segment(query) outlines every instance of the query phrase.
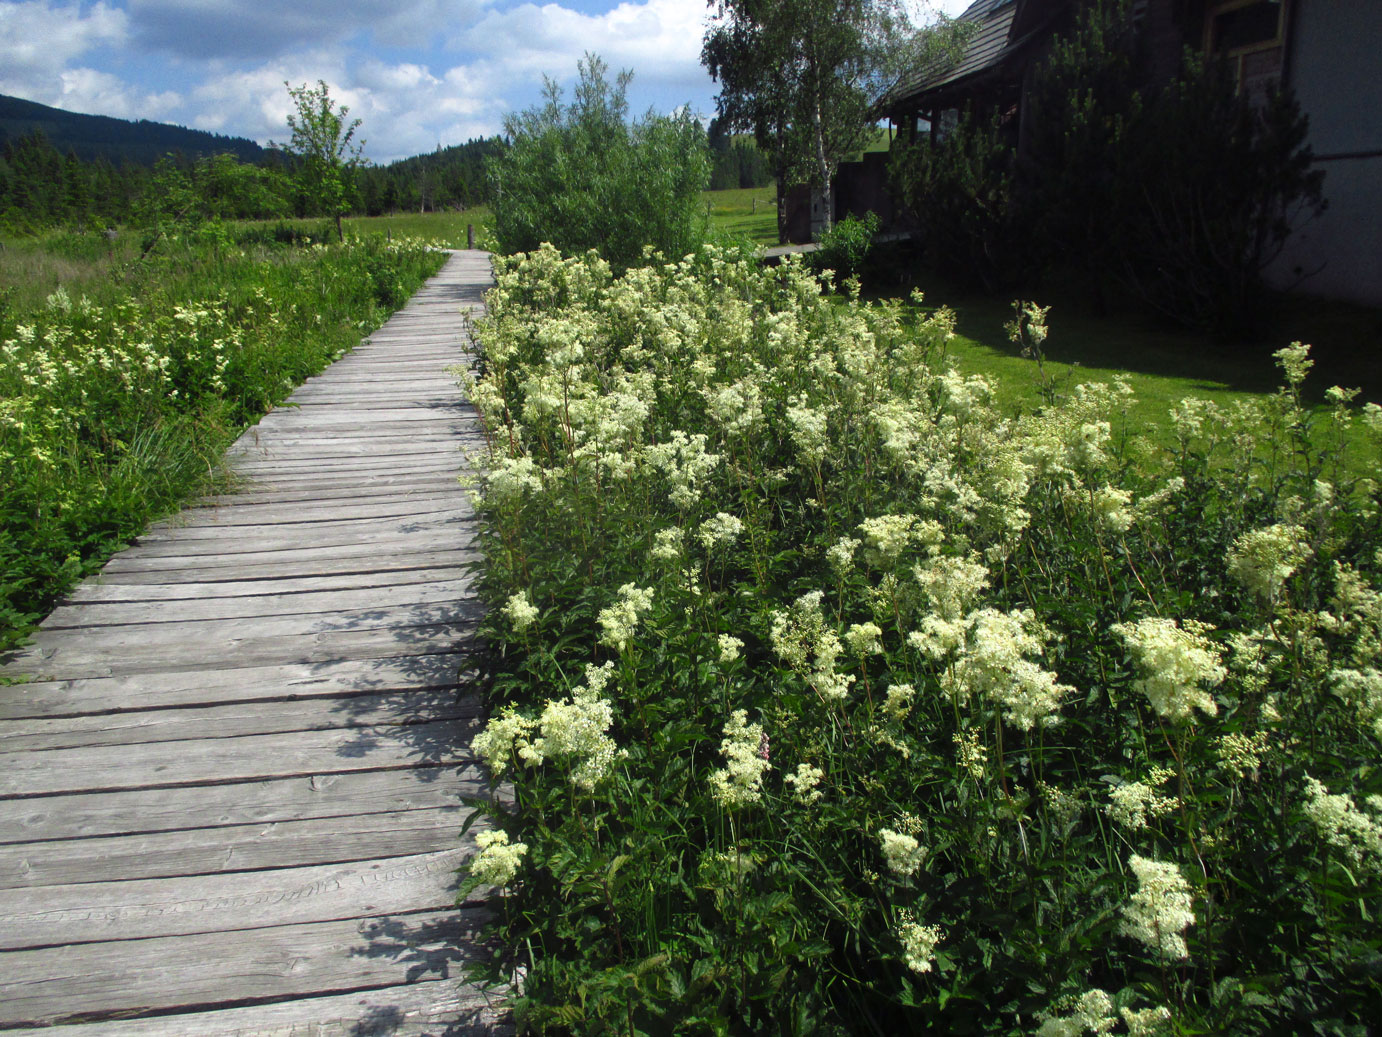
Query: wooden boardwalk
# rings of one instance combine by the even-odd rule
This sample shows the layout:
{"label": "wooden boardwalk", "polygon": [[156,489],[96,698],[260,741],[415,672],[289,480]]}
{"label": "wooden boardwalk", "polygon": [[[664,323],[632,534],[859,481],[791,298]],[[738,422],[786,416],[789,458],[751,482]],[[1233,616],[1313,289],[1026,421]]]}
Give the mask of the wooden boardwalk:
{"label": "wooden boardwalk", "polygon": [[6,657],[0,673],[33,681],[0,689],[0,1030],[56,1035],[470,1034],[494,1031],[502,1008],[459,980],[484,904],[455,905],[456,868],[471,851],[457,836],[466,812],[458,798],[483,794],[482,779],[468,750],[479,707],[457,679],[472,641],[477,607],[467,588],[474,517],[458,480],[464,447],[476,441],[474,418],[448,369],[468,356],[461,311],[479,309],[491,277],[486,253],[460,253],[386,325],[244,435],[231,451],[244,489],[193,507],[139,539],[52,613],[31,645]]}

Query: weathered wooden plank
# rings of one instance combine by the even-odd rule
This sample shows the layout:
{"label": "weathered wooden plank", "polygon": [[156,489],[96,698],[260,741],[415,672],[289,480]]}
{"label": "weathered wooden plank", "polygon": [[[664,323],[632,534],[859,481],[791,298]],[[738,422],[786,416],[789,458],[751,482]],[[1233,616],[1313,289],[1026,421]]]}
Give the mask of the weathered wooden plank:
{"label": "weathered wooden plank", "polygon": [[484,907],[264,928],[247,935],[234,932],[88,944],[78,948],[57,947],[0,954],[0,1026],[37,1025],[107,1016],[235,1006],[248,1001],[264,1001],[397,985],[401,977],[414,981],[454,977],[479,945],[476,936],[488,913]]}
{"label": "weathered wooden plank", "polygon": [[105,567],[100,578],[117,579],[121,584],[164,582],[171,571],[190,583],[229,580],[263,580],[284,577],[306,577],[399,571],[411,568],[430,568],[442,565],[463,565],[475,560],[474,550],[457,545],[438,550],[432,543],[418,544],[401,542],[387,545],[363,545],[359,550],[350,552],[340,549],[334,554],[298,552],[276,552],[265,558],[248,559],[243,555],[222,556],[199,556],[194,559],[152,556],[134,560],[132,564]]}
{"label": "weathered wooden plank", "polygon": [[104,603],[195,600],[263,595],[270,587],[276,596],[289,597],[304,593],[331,591],[348,591],[462,580],[468,578],[469,570],[467,566],[451,565],[413,569],[389,570],[267,580],[231,580],[219,582],[140,584],[122,583],[117,575],[91,577],[77,586],[64,600],[69,603],[90,602]]}
{"label": "weathered wooden plank", "polygon": [[170,537],[154,534],[146,540],[142,538],[116,557],[123,560],[156,555],[191,558],[272,552],[288,552],[339,555],[335,548],[405,543],[415,547],[428,543],[433,550],[451,543],[462,543],[470,538],[478,523],[470,507],[428,516],[395,520],[380,520],[373,525],[366,523],[329,530],[311,531],[316,535],[309,535],[303,530],[261,534],[225,538],[221,541],[193,535]]}
{"label": "weathered wooden plank", "polygon": [[261,480],[305,476],[317,478],[337,478],[349,476],[359,483],[372,483],[377,477],[398,476],[414,476],[432,471],[454,471],[458,474],[465,468],[463,455],[443,456],[425,454],[418,459],[408,455],[372,456],[367,460],[302,458],[296,460],[292,458],[256,460],[241,459],[236,462],[235,470],[239,477]]}
{"label": "weathered wooden plank", "polygon": [[406,768],[366,771],[342,771],[289,778],[160,789],[66,794],[5,802],[0,814],[0,843],[24,843],[57,840],[79,840],[133,833],[203,829],[224,825],[265,825],[317,818],[337,818],[407,810],[456,807],[461,797],[483,794],[486,779],[476,765],[437,764]]}
{"label": "weathered wooden plank", "polygon": [[472,506],[458,480],[449,480],[418,491],[368,498],[348,497],[329,500],[306,500],[284,503],[243,501],[233,504],[192,508],[180,513],[177,518],[153,527],[164,531],[202,526],[220,528],[253,525],[297,525],[330,521],[430,516],[439,511]]}
{"label": "weathered wooden plank", "polygon": [[473,424],[474,418],[464,400],[459,398],[449,403],[415,408],[382,408],[360,409],[340,414],[329,411],[314,411],[309,414],[295,408],[277,410],[266,416],[259,424],[260,429],[299,429],[305,427],[325,429],[335,426],[347,426],[381,428],[404,428],[420,424],[461,429]]}
{"label": "weathered wooden plank", "polygon": [[152,527],[138,538],[139,544],[151,544],[174,540],[184,541],[261,539],[275,541],[291,536],[317,543],[324,536],[359,532],[410,531],[421,522],[433,525],[473,518],[474,510],[459,492],[449,501],[390,506],[379,510],[381,514],[337,518],[321,515],[305,515],[298,521],[274,520],[255,522],[252,515],[247,523],[193,523],[186,525],[165,523]]}
{"label": "weathered wooden plank", "polygon": [[459,696],[455,689],[411,690],[386,693],[365,693],[328,698],[265,700],[180,709],[129,710],[114,714],[0,720],[0,753],[95,746],[133,746],[149,742],[227,738],[283,732],[414,723],[475,717],[482,711],[477,695]]}
{"label": "weathered wooden plank", "polygon": [[134,674],[153,674],[177,670],[328,662],[338,660],[389,658],[411,654],[469,652],[477,639],[472,625],[452,619],[405,628],[386,626],[375,628],[326,630],[309,637],[300,633],[263,635],[198,643],[172,642],[160,646],[156,654],[137,642],[110,644],[94,652],[84,648],[80,634],[60,643],[36,643],[7,655],[0,672],[46,681]]}
{"label": "weathered wooden plank", "polygon": [[[86,839],[0,844],[0,888],[27,888],[97,881],[103,882],[307,866],[375,859],[385,852],[393,856],[427,853],[453,845],[470,810],[457,802],[449,806],[254,825],[232,825]],[[481,819],[470,829],[476,833],[488,827]]]}
{"label": "weathered wooden plank", "polygon": [[150,624],[311,614],[339,614],[359,610],[375,611],[405,606],[444,605],[469,596],[473,582],[463,575],[421,583],[388,584],[359,589],[332,589],[279,594],[274,581],[265,581],[260,594],[189,598],[170,608],[166,600],[150,602],[113,602],[89,599],[79,604],[59,606],[42,624],[43,630],[76,629],[123,625]]}
{"label": "weathered wooden plank", "polygon": [[483,993],[449,978],[335,995],[311,997],[238,1008],[64,1026],[60,1031],[49,1028],[7,1031],[14,1037],[248,1037],[437,1037],[475,1037],[512,1032],[499,993]]}
{"label": "weathered wooden plank", "polygon": [[379,454],[442,454],[456,456],[464,445],[455,436],[392,436],[388,437],[342,436],[300,436],[277,438],[271,444],[266,440],[253,447],[248,445],[228,454],[229,458],[252,458],[258,456],[302,456],[306,458],[346,458]]}
{"label": "weathered wooden plank", "polygon": [[450,689],[457,684],[460,672],[474,663],[470,655],[438,653],[267,666],[250,666],[189,669],[115,677],[96,677],[0,686],[0,719],[53,716],[71,717],[173,707],[181,708],[281,699],[331,698],[360,691],[390,692],[399,690],[432,691]]}
{"label": "weathered wooden plank", "polygon": [[273,489],[257,487],[248,477],[240,481],[240,493],[209,496],[198,502],[198,506],[219,507],[251,506],[262,503],[298,503],[329,506],[333,500],[350,499],[363,502],[404,498],[410,495],[445,494],[453,491],[458,484],[457,473],[439,472],[387,479],[372,479],[364,483],[358,481],[330,480],[319,482],[315,485],[305,485],[309,480]]}
{"label": "weathered wooden plank", "polygon": [[300,731],[229,738],[148,743],[136,754],[119,745],[0,753],[0,796],[27,796],[149,788],[216,782],[272,779],[326,773],[408,766],[420,763],[471,763],[469,744],[478,729],[478,721],[459,719],[409,725]]}
{"label": "weathered wooden plank", "polygon": [[[272,622],[263,622],[263,616],[173,619],[165,622],[134,621],[76,627],[40,628],[33,640],[33,647],[46,654],[49,648],[70,658],[97,658],[105,651],[141,646],[154,655],[188,646],[253,642],[260,638],[367,630],[394,629],[402,633],[412,627],[479,618],[479,606],[470,598],[461,599],[450,591],[438,595],[438,601],[380,606],[358,605],[331,612],[321,606],[317,611],[273,613]],[[79,634],[67,635],[68,629],[80,630]]]}
{"label": "weathered wooden plank", "polygon": [[0,889],[0,950],[199,934],[230,930],[243,930],[444,908],[455,901],[456,871],[473,850],[457,848],[399,857],[391,855],[350,863],[123,881],[102,881],[31,888]]}

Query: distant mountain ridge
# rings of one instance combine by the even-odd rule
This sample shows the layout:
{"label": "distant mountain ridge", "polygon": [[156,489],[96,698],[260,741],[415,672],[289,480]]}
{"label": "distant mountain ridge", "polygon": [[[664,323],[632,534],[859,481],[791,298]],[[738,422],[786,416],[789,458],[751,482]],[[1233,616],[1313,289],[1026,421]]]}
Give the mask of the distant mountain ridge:
{"label": "distant mountain ridge", "polygon": [[146,120],[133,121],[104,116],[75,113],[15,97],[0,95],[0,148],[7,141],[41,130],[58,151],[65,154],[70,151],[88,162],[102,157],[116,165],[126,162],[150,166],[169,151],[191,156],[231,153],[243,162],[262,163],[270,152],[253,141]]}

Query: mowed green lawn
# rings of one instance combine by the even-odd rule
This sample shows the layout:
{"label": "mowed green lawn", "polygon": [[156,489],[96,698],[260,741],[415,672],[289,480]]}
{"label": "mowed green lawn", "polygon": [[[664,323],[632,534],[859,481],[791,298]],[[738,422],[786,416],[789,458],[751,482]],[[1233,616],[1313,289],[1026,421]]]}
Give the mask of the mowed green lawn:
{"label": "mowed green lawn", "polygon": [[[1169,441],[1168,411],[1181,400],[1192,397],[1210,400],[1223,407],[1276,391],[1284,383],[1273,353],[1297,340],[1311,345],[1315,365],[1306,383],[1305,399],[1319,413],[1325,410],[1324,392],[1333,385],[1361,390],[1356,403],[1382,401],[1382,310],[1331,301],[1295,297],[1279,301],[1265,331],[1250,342],[1232,345],[1131,312],[1104,318],[1073,302],[1051,304],[1042,366],[1010,342],[1003,325],[1013,317],[1010,301],[959,294],[941,283],[929,284],[923,274],[924,312],[945,304],[957,313],[956,334],[949,344],[946,357],[964,374],[982,374],[992,381],[1001,408],[1011,413],[1030,411],[1041,405],[1043,380],[1064,394],[1079,382],[1125,379],[1136,395],[1128,414],[1130,433]],[[1382,455],[1360,428],[1349,438],[1350,468],[1363,475],[1382,466]]]}

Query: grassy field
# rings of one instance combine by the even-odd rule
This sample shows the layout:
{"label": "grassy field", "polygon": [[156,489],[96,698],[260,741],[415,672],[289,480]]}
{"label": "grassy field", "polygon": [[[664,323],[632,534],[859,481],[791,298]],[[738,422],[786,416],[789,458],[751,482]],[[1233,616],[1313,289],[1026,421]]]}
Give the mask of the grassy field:
{"label": "grassy field", "polygon": [[344,221],[346,232],[362,236],[374,234],[431,239],[451,247],[464,248],[467,243],[467,226],[474,226],[477,246],[481,245],[491,232],[492,224],[491,215],[488,207],[474,207],[461,212],[449,211],[425,213],[403,213],[374,217],[351,217]]}
{"label": "grassy field", "polygon": [[[1270,354],[1296,340],[1311,344],[1316,366],[1308,383],[1310,395],[1318,398],[1332,385],[1363,389],[1360,399],[1382,403],[1382,357],[1363,346],[1382,332],[1382,313],[1361,307],[1301,300],[1288,303],[1282,320],[1270,334],[1246,345],[1226,346],[1195,332],[1157,326],[1131,315],[1105,319],[1071,307],[1053,307],[1050,314],[1051,336],[1045,345],[1045,374],[1059,383],[1124,376],[1147,404],[1163,413],[1170,404],[1192,394],[1224,403],[1275,390],[1281,376]],[[988,373],[1000,382],[1002,394],[1012,406],[1030,407],[1039,402],[1042,373],[1035,360],[1021,356],[1002,328],[1012,317],[1011,306],[993,299],[962,299],[954,303],[939,296],[934,301],[951,306],[958,314],[957,333],[950,351],[958,366],[970,373]]]}
{"label": "grassy field", "polygon": [[[1052,303],[1048,319],[1050,331],[1041,365],[1010,342],[1004,326],[1013,316],[1011,301],[963,293],[940,278],[922,274],[919,285],[925,295],[924,314],[944,304],[956,313],[956,334],[947,347],[947,356],[965,374],[984,374],[995,383],[1000,408],[1008,412],[1029,411],[1041,404],[1043,383],[1062,391],[1081,381],[1107,381],[1120,376],[1133,387],[1137,401],[1129,413],[1135,427],[1163,422],[1171,406],[1188,397],[1204,398],[1226,407],[1278,389],[1281,374],[1271,354],[1297,340],[1310,344],[1315,365],[1304,387],[1307,401],[1321,406],[1326,389],[1335,385],[1362,390],[1357,402],[1382,402],[1382,353],[1372,346],[1382,335],[1382,310],[1332,301],[1296,297],[1278,300],[1267,331],[1248,343],[1226,345],[1205,334],[1171,326],[1131,311],[1102,317],[1077,301],[1037,296],[1038,303]],[[899,291],[875,289],[872,293],[882,298]]]}
{"label": "grassy field", "polygon": [[776,187],[769,187],[704,192],[712,231],[734,239],[747,239],[759,245],[776,245],[778,241],[776,218]]}

